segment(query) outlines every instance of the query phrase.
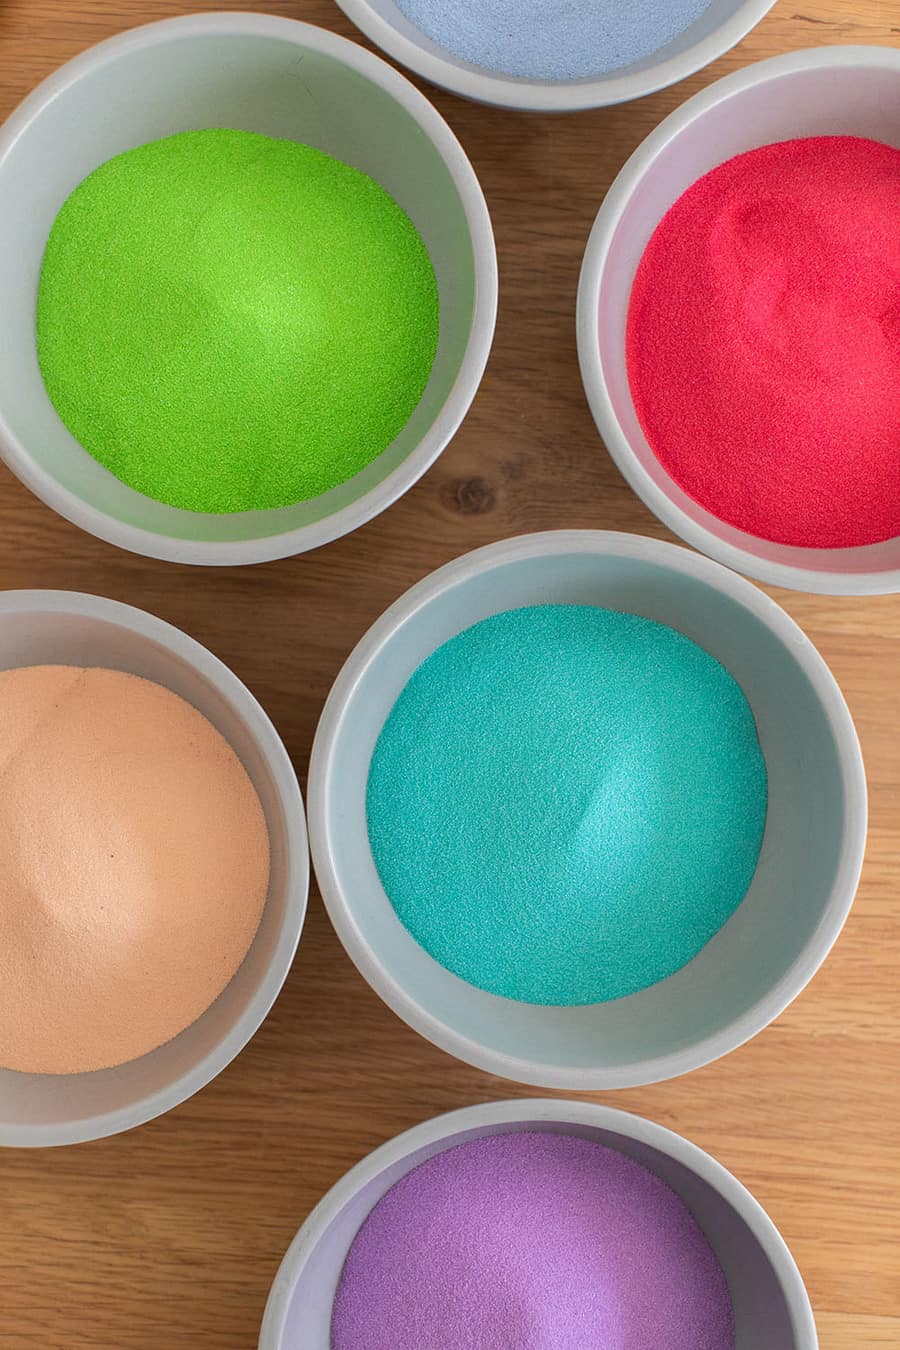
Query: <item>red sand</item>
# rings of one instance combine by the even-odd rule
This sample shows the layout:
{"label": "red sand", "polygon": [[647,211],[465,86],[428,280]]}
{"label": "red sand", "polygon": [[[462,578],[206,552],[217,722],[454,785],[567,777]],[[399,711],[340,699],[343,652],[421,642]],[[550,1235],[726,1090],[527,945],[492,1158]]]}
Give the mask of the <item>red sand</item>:
{"label": "red sand", "polygon": [[629,377],[638,415],[657,458],[688,494],[717,517],[759,537],[785,544],[833,548],[876,543],[900,534],[900,151],[873,141],[850,137],[815,137],[771,145],[734,158],[701,179],[682,196],[660,223],[641,261],[633,289],[627,335]]}

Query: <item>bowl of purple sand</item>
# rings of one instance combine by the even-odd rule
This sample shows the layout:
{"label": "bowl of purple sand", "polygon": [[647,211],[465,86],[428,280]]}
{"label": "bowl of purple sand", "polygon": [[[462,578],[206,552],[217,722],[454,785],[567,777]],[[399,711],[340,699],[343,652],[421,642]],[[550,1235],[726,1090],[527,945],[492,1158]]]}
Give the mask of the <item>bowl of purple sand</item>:
{"label": "bowl of purple sand", "polygon": [[[784,161],[779,171],[794,199],[788,208],[773,190],[741,204],[737,188],[716,214],[718,254],[699,214],[685,229],[684,203],[763,150],[819,155],[822,144],[855,141],[896,161],[900,145],[900,52],[885,47],[837,45],[786,54],[756,63],[712,84],[673,112],[644,140],[621,170],[599,209],[585,252],[578,291],[577,338],[583,385],[601,438],[623,477],[657,517],[686,542],[727,566],[772,585],[813,593],[849,596],[900,593],[900,538],[889,522],[900,513],[897,485],[896,304],[866,306],[882,275],[896,291],[895,249],[874,244],[878,175],[859,170],[863,188],[852,191],[817,162],[801,189],[792,187]],[[706,332],[722,335],[729,318],[716,296],[716,270],[735,237],[727,222],[756,222],[739,247],[760,261],[746,270],[746,285],[723,279],[719,293],[763,320],[752,342],[743,347],[737,322],[733,349],[712,339],[707,353],[681,340],[680,349],[697,362],[687,387],[678,383],[668,361],[667,392],[677,385],[697,413],[684,422],[714,485],[745,509],[729,518],[662,454],[658,421],[648,436],[645,400],[634,383],[635,317],[641,305],[644,264],[674,218],[685,253],[703,259],[711,289],[702,292],[695,276],[685,280],[685,292],[695,296]],[[872,261],[855,264],[854,283],[833,282],[844,309],[835,309],[834,290],[805,280],[821,262],[833,236],[838,256],[849,255],[857,219],[868,222],[858,239]],[[735,413],[743,390],[753,387],[774,414],[765,457],[751,462],[748,440]],[[826,516],[841,518],[843,531],[829,540],[818,530],[753,532],[752,514],[779,524],[780,504],[794,498],[808,507],[807,527]],[[659,352],[668,353],[678,308],[668,292],[654,311]],[[824,341],[834,312],[840,313],[832,365],[808,358],[801,337]],[[790,266],[791,285],[784,290],[804,305],[802,320],[791,335],[789,302],[774,304],[772,289]],[[819,417],[833,448],[832,470],[804,420]],[[832,398],[840,409],[861,388],[864,411],[850,413],[850,434],[832,411]],[[854,342],[873,359],[867,383],[852,365]],[[813,186],[833,181],[834,211],[814,200]],[[789,250],[776,243],[778,215],[788,221]],[[840,200],[849,203],[845,235],[835,221]],[[886,527],[866,533],[875,505]],[[880,178],[890,187],[898,179],[895,165]],[[897,212],[895,187],[884,209]],[[763,373],[764,353],[779,354]],[[723,353],[720,365],[708,361],[709,351]],[[778,415],[791,430],[778,434]],[[796,260],[810,258],[809,274]]]}
{"label": "bowl of purple sand", "polygon": [[[163,560],[206,565],[244,565],[295,555],[343,536],[388,508],[424,474],[456,433],[477,391],[492,342],[497,302],[496,258],[490,218],[475,172],[454,134],[426,98],[384,60],[336,34],[305,23],[263,14],[213,13],[184,16],[131,29],[95,46],[60,68],[31,93],[0,130],[0,287],[4,298],[0,316],[0,455],[14,474],[52,509],[90,533],[122,548]],[[117,476],[75,436],[48,396],[38,358],[36,307],[48,239],[64,203],[97,169],[129,151],[212,128],[318,151],[381,188],[415,228],[434,271],[439,311],[434,361],[395,420],[369,445],[374,457],[344,463],[350,476],[333,474],[302,499],[292,491],[281,504],[206,506],[156,499]],[[258,420],[239,407],[233,423],[239,454],[251,477],[284,463],[298,436],[296,463],[320,454],[299,407],[315,421],[317,398],[339,419],[346,411],[323,383],[296,374],[311,353],[327,367],[331,307],[310,304],[308,332],[299,307],[284,343],[285,371],[253,375],[266,432],[253,439]],[[216,407],[216,388],[232,389],[217,355],[228,347],[214,316],[227,315],[237,334],[256,331],[276,345],[283,330],[269,297],[313,295],[318,275],[288,249],[282,272],[261,273],[250,322],[227,290],[253,267],[224,267],[225,284],[214,281],[168,293],[176,312],[213,317],[204,333],[202,393]],[[173,405],[185,439],[166,438],[164,451],[186,449],[196,465],[220,465],[226,455],[221,422],[196,433],[191,396]],[[372,303],[351,289],[335,307],[355,317],[361,331],[373,318]],[[363,445],[373,425],[365,397],[353,395],[353,433]],[[376,337],[358,363],[363,392],[383,353]],[[109,420],[95,389],[74,388],[94,423]],[[109,424],[112,450],[133,452],[134,440],[114,418]],[[403,352],[404,324],[392,322],[382,347]],[[154,435],[173,400],[160,397],[147,419]],[[301,400],[278,421],[264,413],[284,396]],[[176,371],[163,341],[153,338],[147,354]],[[355,260],[366,257],[365,231],[357,226],[349,236]],[[262,224],[245,235],[254,251],[266,237]],[[147,467],[158,468],[162,452],[147,441]],[[335,443],[341,457],[349,446],[339,427]],[[140,402],[129,394],[123,406],[129,415]]]}
{"label": "bowl of purple sand", "polygon": [[596,1346],[654,1350],[667,1343],[685,1350],[815,1350],[818,1344],[810,1302],[791,1252],[762,1207],[734,1176],[700,1148],[653,1122],[604,1106],[558,1100],[520,1100],[469,1107],[425,1122],[383,1145],[348,1172],[313,1210],[289,1248],[273,1283],[260,1332],[259,1350],[467,1350],[476,1343],[480,1350],[583,1350]]}
{"label": "bowl of purple sand", "polygon": [[609,106],[644,96],[678,82],[715,61],[734,46],[769,13],[775,0],[666,0],[653,4],[624,4],[619,0],[580,0],[564,5],[543,0],[454,0],[336,0],[347,16],[387,54],[433,84],[477,102],[527,111],[566,112]]}

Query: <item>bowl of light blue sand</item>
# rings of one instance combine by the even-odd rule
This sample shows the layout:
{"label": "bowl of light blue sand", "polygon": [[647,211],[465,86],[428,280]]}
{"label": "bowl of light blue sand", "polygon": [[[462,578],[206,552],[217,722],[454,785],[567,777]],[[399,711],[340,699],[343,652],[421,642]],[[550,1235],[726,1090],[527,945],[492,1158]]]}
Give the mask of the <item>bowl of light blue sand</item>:
{"label": "bowl of light blue sand", "polygon": [[821,657],[793,621],[757,588],[718,564],[675,546],[625,534],[569,530],[514,538],[464,556],[413,587],[374,625],[347,661],[326,703],[313,750],[307,794],[315,871],[332,921],[351,958],[382,998],[423,1035],[464,1061],[518,1081],[571,1090],[600,1090],[653,1082],[690,1071],[732,1050],[767,1026],[807,984],[838,936],[855,894],[866,840],[866,785],[858,741],[844,698]]}
{"label": "bowl of light blue sand", "polygon": [[738,43],[770,10],[775,0],[337,0],[348,17],[386,53],[431,82],[477,102],[534,111],[570,111],[611,105],[643,96],[677,82],[712,63]]}

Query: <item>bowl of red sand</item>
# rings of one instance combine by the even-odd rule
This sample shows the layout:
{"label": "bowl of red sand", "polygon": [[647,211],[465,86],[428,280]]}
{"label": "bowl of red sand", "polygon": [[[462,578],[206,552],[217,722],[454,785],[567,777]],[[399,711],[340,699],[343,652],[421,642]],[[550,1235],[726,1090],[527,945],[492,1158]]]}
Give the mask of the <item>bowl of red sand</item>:
{"label": "bowl of red sand", "polygon": [[900,53],[883,48],[835,46],[773,58],[721,80],[684,104],[652,133],[623,168],[601,207],[586,249],[578,297],[578,348],[585,389],[598,428],[618,468],[651,510],[680,537],[733,568],[779,586],[830,594],[874,594],[900,591],[900,262],[900,135],[892,111],[900,94]]}
{"label": "bowl of red sand", "polygon": [[489,1073],[541,1087],[582,1092],[632,1087],[692,1072],[759,1034],[800,994],[832,949],[853,903],[866,843],[866,783],[859,743],[845,700],[820,655],[788,615],[749,581],[692,550],[634,535],[599,531],[555,531],[511,538],[465,555],[420,581],[378,620],[350,654],[323,708],[310,759],[307,799],[312,860],[324,903],[347,953],[379,996],[415,1030],[449,1053]]}
{"label": "bowl of red sand", "polygon": [[161,1115],[199,1090],[227,1066],[261,1025],[283,984],[297,948],[306,909],[309,863],[303,803],[292,765],[274,727],[246,687],[216,657],[179,630],[143,611],[100,597],[60,591],[12,591],[0,594],[0,1093],[0,1146],[46,1146],[81,1142],[117,1133]]}
{"label": "bowl of red sand", "polygon": [[522,1350],[585,1350],[589,1346],[627,1346],[632,1350],[760,1350],[814,1350],[818,1343],[811,1305],[792,1255],[766,1212],[737,1179],[702,1149],[657,1124],[606,1106],[557,1100],[523,1100],[473,1106],[427,1121],[381,1146],[342,1178],[308,1217],[284,1258],[269,1295],[258,1350],[469,1350],[473,1346],[514,1346]]}
{"label": "bowl of red sand", "polygon": [[0,281],[4,296],[0,326],[0,453],[11,470],[54,510],[110,543],[162,559],[213,565],[254,563],[302,552],[346,534],[389,506],[427,470],[457,430],[477,390],[492,341],[497,299],[496,259],[489,216],[476,176],[455,136],[429,102],[387,63],[344,38],[304,23],[265,15],[208,13],[134,28],[79,55],[38,87],[0,130]]}

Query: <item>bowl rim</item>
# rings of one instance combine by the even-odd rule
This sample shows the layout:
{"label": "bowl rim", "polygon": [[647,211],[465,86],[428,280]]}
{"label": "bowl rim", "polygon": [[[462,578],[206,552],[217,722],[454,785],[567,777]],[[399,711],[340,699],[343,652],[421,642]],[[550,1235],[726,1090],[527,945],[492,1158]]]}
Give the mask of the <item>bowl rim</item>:
{"label": "bowl rim", "polygon": [[[722,539],[687,514],[652,478],[633,450],[615,412],[604,373],[597,336],[597,318],[601,302],[601,280],[618,226],[627,204],[658,158],[685,128],[741,91],[808,70],[841,68],[888,69],[900,73],[900,50],[867,45],[835,45],[796,51],[756,62],[711,84],[672,112],[645,138],[621,168],[600,207],[586,245],[579,279],[576,310],[577,348],[583,388],[600,437],[621,475],[654,515],[683,540],[723,564],[767,584],[824,595],[876,595],[900,592],[900,569],[844,573],[764,559],[752,551]],[[832,557],[842,550],[816,550]],[[807,555],[815,550],[796,550]]]}
{"label": "bowl rim", "polygon": [[467,63],[448,52],[443,56],[431,51],[401,32],[367,0],[336,0],[341,10],[360,30],[390,56],[432,83],[469,100],[521,111],[570,112],[610,106],[649,95],[678,82],[708,66],[740,42],[772,9],[776,0],[742,0],[737,9],[705,37],[677,55],[632,74],[612,74],[574,81],[544,81],[500,74]]}
{"label": "bowl rim", "polygon": [[437,417],[411,452],[380,482],[353,502],[317,521],[258,538],[229,541],[192,540],[170,536],[125,522],[87,503],[36,462],[0,413],[0,455],[12,472],[51,509],[94,536],[129,551],[165,561],[218,566],[242,565],[270,561],[319,547],[359,528],[403,496],[437,459],[458,430],[478,390],[492,346],[498,303],[498,272],[493,229],[484,195],[472,164],[454,132],[430,101],[402,74],[377,55],[331,31],[305,22],[269,15],[237,12],[184,15],[137,26],[93,45],[51,73],[20,103],[0,129],[0,165],[45,108],[79,81],[131,52],[202,36],[266,37],[325,55],[350,68],[387,93],[412,117],[444,162],[462,203],[472,247],[475,282],[472,320],[460,368]]}
{"label": "bowl rim", "polygon": [[471,1129],[522,1124],[587,1126],[607,1130],[649,1146],[680,1163],[710,1186],[745,1222],[770,1263],[783,1292],[796,1338],[795,1350],[816,1350],[818,1339],[810,1300],[797,1264],[784,1238],[760,1202],[721,1162],[682,1135],[641,1116],[602,1104],[561,1099],[521,1098],[469,1106],[438,1115],[391,1138],[352,1166],[314,1207],[288,1247],[271,1286],[260,1330],[258,1350],[283,1350],[283,1336],[294,1288],[309,1257],[337,1214],[374,1178],[418,1150]]}
{"label": "bowl rim", "polygon": [[[325,702],[314,738],[307,783],[307,811],[313,867],[328,915],[345,950],[365,980],[395,1013],[422,1036],[454,1057],[487,1072],[521,1084],[570,1091],[592,1091],[631,1088],[670,1079],[702,1067],[740,1047],[772,1023],[804,989],[821,966],[839,936],[853,904],[862,869],[867,833],[867,788],[860,743],[847,703],[827,664],[804,632],[776,602],[746,579],[713,560],[675,544],[626,533],[597,530],[559,530],[516,536],[476,549],[439,568],[409,589],[370,627],[348,657]],[[340,846],[330,828],[333,760],[346,711],[371,661],[388,646],[403,623],[454,586],[511,562],[573,553],[652,561],[679,575],[702,581],[743,607],[773,632],[800,665],[822,707],[836,744],[845,799],[847,825],[839,863],[826,909],[794,964],[743,1015],[686,1048],[613,1068],[561,1066],[497,1051],[464,1034],[426,1010],[372,951],[356,921],[353,908],[339,882],[334,856]]]}
{"label": "bowl rim", "polygon": [[167,1085],[127,1106],[75,1121],[36,1125],[0,1125],[0,1146],[43,1147],[80,1143],[105,1138],[148,1122],[187,1100],[219,1075],[252,1039],[271,1009],[290,971],[299,943],[306,914],[310,874],[307,828],[300,788],[292,763],[274,724],[250,690],[226,664],[182,630],[148,612],[122,602],[87,593],[50,589],[24,589],[0,592],[0,624],[29,615],[65,615],[107,623],[131,633],[141,640],[164,648],[198,672],[238,714],[269,767],[284,819],[287,880],[284,914],[269,966],[255,994],[225,1036],[192,1068]]}

